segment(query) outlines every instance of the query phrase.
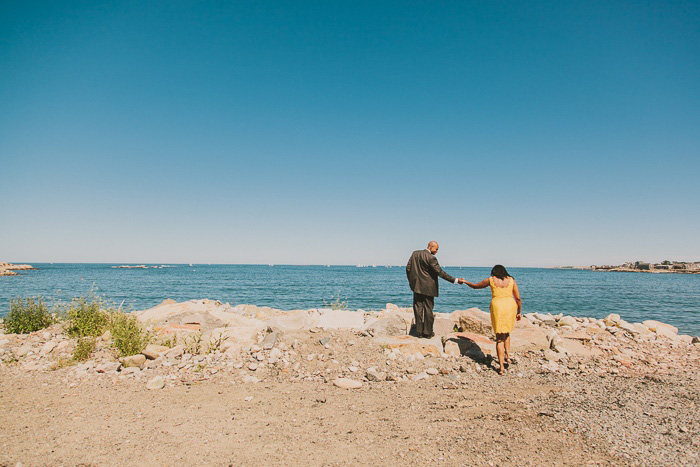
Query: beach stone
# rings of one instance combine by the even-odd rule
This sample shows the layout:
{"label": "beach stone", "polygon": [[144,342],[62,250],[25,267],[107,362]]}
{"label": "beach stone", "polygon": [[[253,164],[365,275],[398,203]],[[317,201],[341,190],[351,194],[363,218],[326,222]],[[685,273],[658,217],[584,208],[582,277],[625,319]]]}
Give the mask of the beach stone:
{"label": "beach stone", "polygon": [[128,367],[122,368],[121,373],[124,374],[135,374],[133,375],[139,374],[141,373],[141,369],[139,367],[131,366],[133,367]]}
{"label": "beach stone", "polygon": [[478,308],[471,308],[466,310],[457,310],[450,314],[452,321],[457,324],[458,328],[463,332],[465,332],[487,336],[491,338],[495,337],[491,325],[490,314],[481,310]]}
{"label": "beach stone", "polygon": [[372,368],[368,369],[365,376],[366,376],[367,380],[374,382],[381,382],[386,380],[386,373],[384,372],[379,371],[378,372],[376,368]]}
{"label": "beach stone", "polygon": [[333,382],[334,385],[342,389],[358,389],[362,387],[362,383],[363,382],[347,378],[336,378]]}
{"label": "beach stone", "polygon": [[673,340],[677,339],[678,329],[671,325],[653,320],[647,320],[641,323],[647,326],[651,331],[656,332],[657,336],[663,336]]}
{"label": "beach stone", "polygon": [[700,337],[696,336],[695,335],[692,339],[692,344],[700,344]]}
{"label": "beach stone", "polygon": [[257,370],[259,366],[258,364],[253,362],[248,365],[248,369],[251,371],[255,371]]}
{"label": "beach stone", "polygon": [[443,336],[454,333],[455,324],[453,320],[449,316],[445,317],[445,316],[436,315],[434,320],[433,327],[433,331],[436,336]]}
{"label": "beach stone", "polygon": [[257,383],[260,381],[259,378],[256,377],[251,375],[246,375],[240,380],[244,383]]}
{"label": "beach stone", "polygon": [[435,368],[429,368],[424,371],[429,375],[433,376],[438,374],[440,372]]}
{"label": "beach stone", "polygon": [[130,356],[123,357],[121,363],[124,368],[135,367],[140,367],[144,364],[146,360],[146,356],[142,354],[138,354]]}
{"label": "beach stone", "polygon": [[154,360],[158,358],[170,350],[170,348],[166,346],[159,345],[153,344],[148,344],[142,353],[147,359]]}
{"label": "beach stone", "polygon": [[483,335],[465,332],[451,334],[443,338],[445,353],[454,356],[465,356],[477,360],[485,359],[487,355],[492,355],[495,351],[495,342]]}
{"label": "beach stone", "polygon": [[312,325],[311,317],[307,311],[295,310],[272,317],[266,321],[267,326],[273,331],[283,332],[288,331],[302,330],[309,329]]}
{"label": "beach stone", "polygon": [[115,372],[121,367],[121,363],[119,362],[106,362],[98,365],[96,365],[95,370],[97,373],[104,373]]}
{"label": "beach stone", "polygon": [[270,350],[274,348],[277,343],[279,333],[276,331],[274,331],[267,335],[266,335],[262,343],[262,348],[265,350]]}
{"label": "beach stone", "polygon": [[562,318],[557,322],[558,326],[569,326],[573,328],[577,328],[578,324],[577,320],[574,317],[570,316],[565,316]]}
{"label": "beach stone", "polygon": [[32,347],[30,343],[25,343],[19,347],[15,353],[18,357],[22,357],[28,355],[30,351],[31,353]]}
{"label": "beach stone", "polygon": [[275,347],[270,352],[269,357],[272,358],[278,359],[282,357],[283,355],[283,353],[279,348]]}
{"label": "beach stone", "polygon": [[436,340],[421,339],[411,336],[384,336],[382,337],[375,337],[374,342],[379,345],[391,349],[398,349],[398,351],[405,355],[418,354],[422,356],[427,355],[441,356],[441,353],[438,349],[438,344],[442,349],[439,338]]}
{"label": "beach stone", "polygon": [[417,374],[411,377],[412,382],[413,381],[418,381],[426,379],[429,379],[430,376],[425,372],[421,372]]}
{"label": "beach stone", "polygon": [[364,314],[356,311],[324,309],[319,309],[319,314],[315,316],[312,316],[312,322],[314,327],[318,327],[324,329],[360,329],[364,327]]}
{"label": "beach stone", "polygon": [[150,390],[155,390],[164,388],[165,384],[165,382],[162,376],[155,376],[155,377],[148,381],[146,385],[146,388]]}
{"label": "beach stone", "polygon": [[605,319],[604,317],[603,321],[606,325],[607,326],[616,326],[621,320],[620,314],[616,314],[612,313],[614,314],[609,314]]}
{"label": "beach stone", "polygon": [[167,358],[175,358],[183,356],[184,352],[184,348],[185,349],[183,345],[178,345],[166,351],[165,356]]}
{"label": "beach stone", "polygon": [[46,355],[50,353],[55,349],[58,344],[56,341],[51,340],[51,341],[46,342],[42,347],[40,351],[40,355]]}
{"label": "beach stone", "polygon": [[563,337],[570,339],[578,340],[580,341],[587,342],[591,340],[592,338],[589,334],[582,330],[580,330],[575,332],[564,334]]}
{"label": "beach stone", "polygon": [[404,318],[397,314],[393,313],[379,319],[370,322],[365,326],[364,330],[372,336],[400,336],[408,334],[408,327]]}
{"label": "beach stone", "polygon": [[560,359],[560,354],[550,349],[548,349],[544,351],[544,356],[545,360],[550,361],[558,362]]}

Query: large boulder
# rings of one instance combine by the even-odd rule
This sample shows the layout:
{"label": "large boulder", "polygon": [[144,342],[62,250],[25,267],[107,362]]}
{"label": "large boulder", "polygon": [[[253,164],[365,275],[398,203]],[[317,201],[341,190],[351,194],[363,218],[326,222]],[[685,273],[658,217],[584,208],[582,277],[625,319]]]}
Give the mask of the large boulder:
{"label": "large boulder", "polygon": [[308,329],[313,326],[311,316],[307,311],[301,310],[288,311],[290,312],[277,315],[267,320],[266,323],[271,330],[284,332]]}
{"label": "large boulder", "polygon": [[387,313],[385,316],[372,320],[366,324],[364,330],[372,336],[398,336],[407,335],[408,331],[408,327],[404,318],[397,313]]}
{"label": "large boulder", "polygon": [[376,343],[383,347],[391,349],[396,349],[403,354],[408,355],[416,354],[440,356],[441,353],[437,346],[442,347],[439,343],[439,337],[431,340],[425,339],[421,339],[411,336],[384,336],[374,338],[375,343]]}
{"label": "large boulder", "polygon": [[657,321],[653,320],[647,320],[642,322],[648,329],[654,332],[659,335],[672,339],[676,338],[678,334],[678,329],[671,325]]}
{"label": "large boulder", "polygon": [[319,309],[316,314],[311,316],[312,325],[315,327],[319,327],[325,329],[356,329],[358,330],[364,327],[364,313],[356,311],[325,309]]}
{"label": "large boulder", "polygon": [[468,332],[460,332],[445,336],[443,343],[445,353],[452,356],[466,356],[478,361],[483,359],[495,353],[495,342],[482,335]]}
{"label": "large boulder", "polygon": [[491,324],[490,314],[481,310],[478,308],[471,308],[466,310],[458,310],[453,312],[450,316],[452,320],[458,327],[460,331],[465,332],[483,335],[491,338],[495,338]]}
{"label": "large boulder", "polygon": [[521,319],[520,321],[516,321],[514,331],[510,334],[511,338],[511,349],[515,352],[522,352],[530,350],[543,350],[549,347],[549,340],[547,337],[547,332],[544,328],[534,325],[527,319]]}

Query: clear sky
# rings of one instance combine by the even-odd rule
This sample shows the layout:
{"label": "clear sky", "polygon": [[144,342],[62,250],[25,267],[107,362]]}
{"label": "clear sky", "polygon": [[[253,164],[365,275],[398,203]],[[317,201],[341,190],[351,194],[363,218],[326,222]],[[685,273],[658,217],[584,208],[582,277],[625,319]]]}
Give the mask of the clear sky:
{"label": "clear sky", "polygon": [[442,265],[488,266],[498,262],[510,266],[588,265],[636,260],[700,260],[700,5],[697,1],[657,2],[434,2],[339,2],[70,1],[42,2],[0,1],[0,261],[348,264],[404,264],[411,252],[437,239]]}

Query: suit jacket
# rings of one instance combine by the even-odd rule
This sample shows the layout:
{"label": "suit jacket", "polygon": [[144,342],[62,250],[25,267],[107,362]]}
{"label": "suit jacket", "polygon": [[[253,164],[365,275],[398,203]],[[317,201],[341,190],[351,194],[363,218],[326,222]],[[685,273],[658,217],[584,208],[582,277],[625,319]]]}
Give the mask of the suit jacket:
{"label": "suit jacket", "polygon": [[414,251],[411,256],[406,267],[406,272],[411,289],[416,293],[429,296],[437,297],[439,294],[438,277],[448,281],[454,283],[456,279],[445,272],[441,268],[436,257],[426,249]]}

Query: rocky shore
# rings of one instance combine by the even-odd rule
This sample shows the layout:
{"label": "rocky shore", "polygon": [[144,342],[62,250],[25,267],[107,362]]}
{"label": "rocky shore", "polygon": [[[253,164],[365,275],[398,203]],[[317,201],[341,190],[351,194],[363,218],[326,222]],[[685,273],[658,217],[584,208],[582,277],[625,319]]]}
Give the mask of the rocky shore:
{"label": "rocky shore", "polygon": [[380,312],[322,309],[285,311],[249,305],[232,306],[211,300],[165,301],[161,305],[134,313],[151,334],[151,342],[140,354],[118,359],[113,353],[108,332],[98,339],[96,350],[87,362],[66,366],[59,364],[69,359],[76,344],[59,324],[28,335],[0,334],[0,465],[97,464],[183,463],[218,465],[249,463],[340,465],[351,463],[414,464],[506,464],[699,465],[700,423],[697,414],[700,397],[700,341],[660,322],[628,323],[614,313],[602,320],[558,315],[526,314],[511,336],[515,360],[504,377],[495,372],[493,335],[488,314],[476,308],[436,316],[434,339],[418,339],[409,335],[413,312],[390,304]]}
{"label": "rocky shore", "polygon": [[18,275],[15,271],[20,270],[36,270],[33,266],[26,264],[13,264],[5,262],[0,262],[0,276],[5,276]]}

